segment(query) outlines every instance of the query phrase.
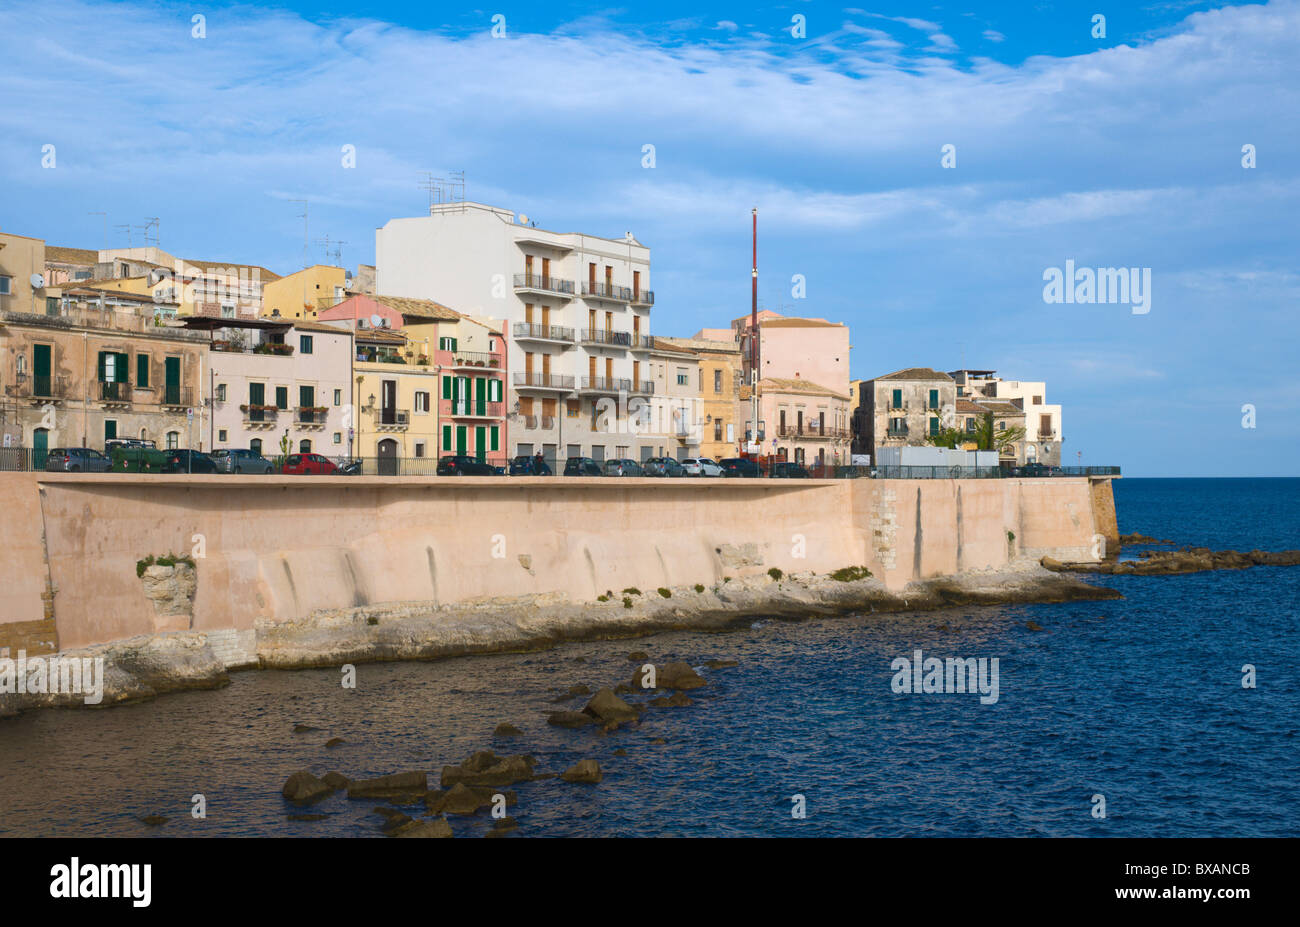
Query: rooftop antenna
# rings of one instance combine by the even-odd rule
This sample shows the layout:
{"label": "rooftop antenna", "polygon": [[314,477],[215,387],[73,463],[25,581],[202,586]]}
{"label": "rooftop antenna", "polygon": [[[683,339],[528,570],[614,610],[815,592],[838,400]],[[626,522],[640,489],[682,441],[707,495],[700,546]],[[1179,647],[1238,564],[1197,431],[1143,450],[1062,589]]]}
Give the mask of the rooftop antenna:
{"label": "rooftop antenna", "polygon": [[[334,258],[333,266],[342,267],[341,258],[341,246],[348,242],[339,240],[333,240],[327,233],[323,238],[315,239],[315,243],[323,245],[324,249],[324,256],[327,262],[332,254]],[[331,243],[335,246],[331,251],[330,247]]]}
{"label": "rooftop antenna", "polygon": [[457,203],[463,204],[465,200],[465,174],[463,170],[451,172],[448,177],[438,177],[427,171],[420,172],[422,179],[419,186],[429,192],[429,209],[432,214],[434,205],[443,205]]}
{"label": "rooftop antenna", "polygon": [[131,250],[131,232],[132,226],[128,224],[127,224],[113,226],[116,230],[125,230],[128,240],[128,250]]}
{"label": "rooftop antenna", "polygon": [[145,245],[149,245],[149,234],[151,227],[153,231],[153,245],[160,248],[159,233],[160,217],[146,217],[146,222],[142,229]]}

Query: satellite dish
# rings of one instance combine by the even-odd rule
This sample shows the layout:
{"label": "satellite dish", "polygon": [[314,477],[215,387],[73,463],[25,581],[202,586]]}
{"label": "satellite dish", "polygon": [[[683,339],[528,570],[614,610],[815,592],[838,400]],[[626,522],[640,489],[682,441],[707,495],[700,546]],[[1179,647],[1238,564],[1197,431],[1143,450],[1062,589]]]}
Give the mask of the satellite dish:
{"label": "satellite dish", "polygon": [[529,221],[528,216],[524,214],[520,214],[519,219],[520,224],[527,225]]}
{"label": "satellite dish", "polygon": [[378,314],[372,314],[370,320],[372,328],[379,328],[383,327],[384,320],[382,316]]}
{"label": "satellite dish", "polygon": [[33,289],[41,289],[45,287],[45,281],[44,276],[38,273],[33,273],[29,280],[30,284]]}

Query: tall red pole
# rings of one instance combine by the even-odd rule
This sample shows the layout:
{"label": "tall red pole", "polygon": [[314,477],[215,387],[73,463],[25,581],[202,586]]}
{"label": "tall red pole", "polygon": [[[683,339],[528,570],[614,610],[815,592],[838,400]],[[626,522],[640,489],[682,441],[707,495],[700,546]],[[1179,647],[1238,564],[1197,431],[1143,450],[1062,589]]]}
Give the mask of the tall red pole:
{"label": "tall red pole", "polygon": [[[751,327],[750,337],[751,341],[750,359],[751,363],[751,402],[752,442],[759,445],[759,403],[758,399],[759,361],[757,303],[758,299],[757,278],[757,207],[752,209],[752,237],[753,249],[752,282]],[[758,452],[761,457],[762,448],[760,444]]]}

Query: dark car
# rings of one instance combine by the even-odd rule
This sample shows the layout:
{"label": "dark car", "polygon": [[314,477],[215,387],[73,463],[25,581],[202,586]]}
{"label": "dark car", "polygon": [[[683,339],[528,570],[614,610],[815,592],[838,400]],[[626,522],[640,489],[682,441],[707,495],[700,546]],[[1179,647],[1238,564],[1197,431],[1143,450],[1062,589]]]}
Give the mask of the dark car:
{"label": "dark car", "polygon": [[772,464],[770,475],[771,478],[810,478],[809,471],[804,467],[796,463],[781,461]]}
{"label": "dark car", "polygon": [[637,477],[644,476],[644,469],[633,459],[611,459],[604,462],[604,476],[629,477]]}
{"label": "dark car", "polygon": [[312,453],[298,453],[288,455],[280,467],[280,473],[290,475],[335,475],[338,471],[337,465],[323,455]]}
{"label": "dark car", "polygon": [[89,448],[73,447],[48,450],[45,462],[45,471],[84,472],[109,472],[112,468],[112,463],[109,457],[97,450]]}
{"label": "dark car", "polygon": [[1039,463],[1029,463],[1020,467],[1013,471],[1016,476],[1027,477],[1039,477],[1052,476],[1059,472],[1059,468]]}
{"label": "dark car", "polygon": [[217,467],[218,471],[226,473],[247,473],[268,474],[274,472],[274,467],[272,463],[260,454],[250,449],[237,449],[219,449],[212,452],[211,456]]}
{"label": "dark car", "polygon": [[641,465],[646,477],[683,477],[687,474],[680,462],[673,458],[665,457],[653,457],[648,459]]}
{"label": "dark car", "polygon": [[119,444],[112,449],[112,472],[165,472],[167,467],[167,454],[153,447]]}
{"label": "dark car", "polygon": [[553,472],[545,460],[536,456],[520,455],[513,458],[509,463],[509,475],[538,476],[551,476]]}
{"label": "dark car", "polygon": [[213,474],[218,472],[217,464],[208,454],[190,449],[180,449],[172,448],[163,452],[166,459],[164,472],[173,473]]}
{"label": "dark car", "polygon": [[603,476],[601,464],[591,458],[585,457],[571,457],[567,459],[563,473],[564,476]]}
{"label": "dark car", "polygon": [[439,459],[436,469],[436,474],[440,476],[491,475],[498,475],[498,468],[476,458],[465,455],[449,455]]}
{"label": "dark car", "polygon": [[116,438],[105,441],[104,453],[111,458],[115,449],[119,447],[128,448],[133,448],[156,449],[156,442],[152,440],[148,439]]}
{"label": "dark car", "polygon": [[747,458],[727,458],[717,461],[723,470],[723,477],[757,478],[762,476],[761,467],[754,461]]}

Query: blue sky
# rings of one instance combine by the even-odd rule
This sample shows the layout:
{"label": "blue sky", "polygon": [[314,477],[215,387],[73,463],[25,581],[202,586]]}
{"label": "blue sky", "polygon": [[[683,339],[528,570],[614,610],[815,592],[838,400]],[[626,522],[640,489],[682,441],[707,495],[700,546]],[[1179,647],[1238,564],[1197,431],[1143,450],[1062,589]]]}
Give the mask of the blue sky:
{"label": "blue sky", "polygon": [[[373,262],[374,229],[393,217],[419,214],[428,202],[418,172],[466,171],[468,197],[526,213],[545,228],[618,236],[630,230],[652,249],[655,332],[686,335],[749,311],[749,208],[760,208],[760,298],[766,308],[845,321],[853,328],[852,376],[866,378],[907,366],[995,368],[1008,377],[1047,380],[1049,401],[1063,403],[1066,458],[1122,465],[1128,475],[1300,475],[1300,320],[1300,4],[1149,3],[753,4],[660,3],[611,9],[572,3],[469,6],[332,1],[301,6],[6,0],[0,11],[0,229],[77,247],[102,247],[106,212],[111,246],[128,243],[121,226],[160,216],[163,248],[192,258],[257,263],[286,274],[302,265],[301,198],[311,201],[310,237],[342,240],[343,263]],[[1044,303],[1043,272],[1068,260],[1081,267],[1151,267],[1151,311],[1135,315],[1127,305]],[[341,167],[341,146],[356,145],[356,168]],[[44,144],[56,145],[57,167],[40,167]],[[1256,406],[1256,429],[1242,428],[1242,405]],[[194,13],[206,16],[206,38],[191,37]],[[1106,15],[1106,38],[1092,37],[1094,13]],[[1255,145],[1257,167],[1241,167],[1244,144]],[[956,167],[941,167],[942,146],[955,145]],[[806,299],[792,297],[793,275],[806,278]],[[807,18],[804,38],[789,32],[796,13]],[[490,35],[495,14],[505,16],[505,38]],[[655,145],[655,167],[642,167],[644,144]]]}

